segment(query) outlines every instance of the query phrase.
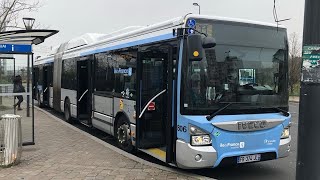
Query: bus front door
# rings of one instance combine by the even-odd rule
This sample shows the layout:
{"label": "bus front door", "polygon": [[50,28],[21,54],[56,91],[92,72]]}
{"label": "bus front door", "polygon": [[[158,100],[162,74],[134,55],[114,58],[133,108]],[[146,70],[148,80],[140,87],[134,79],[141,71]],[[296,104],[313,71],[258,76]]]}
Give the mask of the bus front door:
{"label": "bus front door", "polygon": [[172,107],[168,100],[168,64],[169,54],[168,48],[150,47],[146,47],[145,50],[140,50],[138,57],[138,74],[137,78],[139,91],[137,101],[137,118],[136,116],[137,123],[136,146],[141,150],[154,156],[166,162],[168,143],[172,143],[166,140],[167,136],[171,136],[171,134],[167,134],[167,131],[171,131],[171,122],[168,123],[168,106]]}

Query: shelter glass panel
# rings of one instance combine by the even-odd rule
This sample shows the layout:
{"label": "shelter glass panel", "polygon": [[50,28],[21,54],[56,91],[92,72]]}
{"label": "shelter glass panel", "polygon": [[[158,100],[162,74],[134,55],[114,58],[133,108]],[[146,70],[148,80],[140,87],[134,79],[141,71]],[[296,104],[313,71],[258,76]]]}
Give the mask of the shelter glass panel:
{"label": "shelter glass panel", "polygon": [[31,57],[28,62],[28,60],[26,60],[28,56],[23,55],[17,55],[13,56],[8,56],[0,58],[0,65],[1,69],[0,74],[0,115],[9,114],[14,114],[22,116],[21,122],[22,130],[22,142],[25,144],[34,143],[33,134],[33,124],[32,101],[31,93],[33,88],[32,89],[31,71]]}

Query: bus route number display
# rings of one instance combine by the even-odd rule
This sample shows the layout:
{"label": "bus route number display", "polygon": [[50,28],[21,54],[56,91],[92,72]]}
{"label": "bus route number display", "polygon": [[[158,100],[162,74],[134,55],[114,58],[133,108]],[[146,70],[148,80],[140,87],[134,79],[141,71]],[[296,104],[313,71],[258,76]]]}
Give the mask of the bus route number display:
{"label": "bus route number display", "polygon": [[301,81],[303,82],[316,83],[320,83],[320,45],[304,45],[303,48],[303,52],[302,61],[303,59]]}

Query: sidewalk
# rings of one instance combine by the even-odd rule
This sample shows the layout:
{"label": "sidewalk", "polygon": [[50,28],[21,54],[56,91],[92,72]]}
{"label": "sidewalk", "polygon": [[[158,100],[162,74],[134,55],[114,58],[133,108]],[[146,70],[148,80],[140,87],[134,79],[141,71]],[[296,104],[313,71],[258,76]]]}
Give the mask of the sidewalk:
{"label": "sidewalk", "polygon": [[160,169],[143,164],[128,158],[116,152],[102,144],[94,140],[87,135],[77,130],[45,113],[40,111],[35,108],[35,139],[36,145],[24,147],[21,162],[19,165],[9,168],[0,169],[0,179],[31,179],[33,180],[58,179],[123,179],[127,180],[134,179],[193,179],[196,177],[188,177],[188,175],[182,175],[176,172],[172,172]]}

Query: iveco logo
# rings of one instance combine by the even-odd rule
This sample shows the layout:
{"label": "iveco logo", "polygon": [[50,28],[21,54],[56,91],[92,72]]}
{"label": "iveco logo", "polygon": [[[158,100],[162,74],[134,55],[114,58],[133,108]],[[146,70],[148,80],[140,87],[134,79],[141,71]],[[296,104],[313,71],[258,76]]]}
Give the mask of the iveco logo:
{"label": "iveco logo", "polygon": [[261,120],[259,121],[247,121],[239,122],[237,123],[238,127],[238,130],[242,131],[245,130],[256,130],[263,129],[267,127],[267,121],[265,120]]}

